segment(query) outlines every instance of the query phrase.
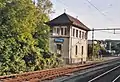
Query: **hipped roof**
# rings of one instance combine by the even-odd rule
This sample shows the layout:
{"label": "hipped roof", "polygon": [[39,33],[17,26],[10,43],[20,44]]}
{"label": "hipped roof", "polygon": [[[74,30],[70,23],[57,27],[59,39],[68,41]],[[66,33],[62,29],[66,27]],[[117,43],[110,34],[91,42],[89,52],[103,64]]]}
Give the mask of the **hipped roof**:
{"label": "hipped roof", "polygon": [[64,25],[69,24],[84,30],[88,31],[91,30],[76,18],[73,17],[65,13],[62,14],[54,19],[48,22],[47,24],[51,26],[62,25]]}

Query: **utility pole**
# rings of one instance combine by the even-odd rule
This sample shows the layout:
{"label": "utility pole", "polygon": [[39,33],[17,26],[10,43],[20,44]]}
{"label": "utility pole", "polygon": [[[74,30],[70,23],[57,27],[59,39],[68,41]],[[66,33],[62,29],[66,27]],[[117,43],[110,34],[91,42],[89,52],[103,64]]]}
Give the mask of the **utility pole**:
{"label": "utility pole", "polygon": [[92,56],[90,57],[94,56],[94,27],[92,30]]}

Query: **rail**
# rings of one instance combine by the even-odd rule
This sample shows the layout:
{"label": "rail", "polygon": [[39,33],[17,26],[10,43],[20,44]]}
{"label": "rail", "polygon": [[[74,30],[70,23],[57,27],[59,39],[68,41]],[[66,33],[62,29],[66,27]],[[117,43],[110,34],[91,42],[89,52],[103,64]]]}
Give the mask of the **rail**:
{"label": "rail", "polygon": [[32,82],[30,81],[39,82],[40,81],[53,79],[57,77],[61,76],[74,72],[89,68],[95,67],[101,65],[112,62],[112,61],[116,61],[120,58],[111,60],[108,61],[107,59],[107,63],[105,60],[103,64],[103,62],[99,62],[89,63],[83,65],[79,65],[68,67],[55,68],[51,69],[44,70],[32,72],[25,73],[21,74],[17,74],[5,76],[0,76],[0,81],[5,82],[19,82],[28,81]]}

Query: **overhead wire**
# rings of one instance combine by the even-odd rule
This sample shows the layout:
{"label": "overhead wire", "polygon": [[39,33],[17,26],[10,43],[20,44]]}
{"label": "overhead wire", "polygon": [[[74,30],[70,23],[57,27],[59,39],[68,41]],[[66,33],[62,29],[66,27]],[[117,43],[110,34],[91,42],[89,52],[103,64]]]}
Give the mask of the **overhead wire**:
{"label": "overhead wire", "polygon": [[107,20],[111,21],[113,20],[109,18],[102,12],[100,12],[102,11],[98,8],[92,3],[88,0],[86,0],[89,4],[97,10],[100,14],[104,16]]}
{"label": "overhead wire", "polygon": [[[112,19],[108,18],[103,12],[92,3],[88,0],[85,0],[93,7],[103,16],[107,19],[107,20],[112,21]],[[67,5],[60,0],[55,0],[59,2],[66,7],[69,8],[68,5]],[[120,34],[118,33],[111,32],[107,31],[104,31],[100,30],[101,32],[105,32],[115,34]],[[64,11],[66,10],[65,8]]]}
{"label": "overhead wire", "polygon": [[63,5],[68,8],[68,6],[60,0],[55,0],[61,3]]}
{"label": "overhead wire", "polygon": [[[111,21],[113,20],[109,18],[102,12],[100,12],[102,11],[98,8],[92,3],[88,0],[85,0],[93,7],[103,16],[108,20]],[[69,8],[68,5],[67,5],[60,0],[55,0],[59,2],[66,7]],[[65,10],[65,9],[64,8],[64,10]]]}
{"label": "overhead wire", "polygon": [[102,32],[111,33],[109,34],[114,34],[114,32],[105,31],[99,30]]}

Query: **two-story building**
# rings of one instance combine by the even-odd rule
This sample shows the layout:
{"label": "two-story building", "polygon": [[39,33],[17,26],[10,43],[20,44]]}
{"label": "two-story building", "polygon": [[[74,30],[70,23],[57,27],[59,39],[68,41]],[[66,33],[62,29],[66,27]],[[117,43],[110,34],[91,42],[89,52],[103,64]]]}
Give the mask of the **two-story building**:
{"label": "two-story building", "polygon": [[87,57],[87,43],[88,45],[87,38],[88,32],[90,29],[81,22],[78,19],[71,16],[65,13],[63,13],[63,14],[48,22],[47,24],[51,27],[50,44],[50,50],[55,53],[60,54],[64,60],[66,64],[70,64],[75,63],[85,62]]}

